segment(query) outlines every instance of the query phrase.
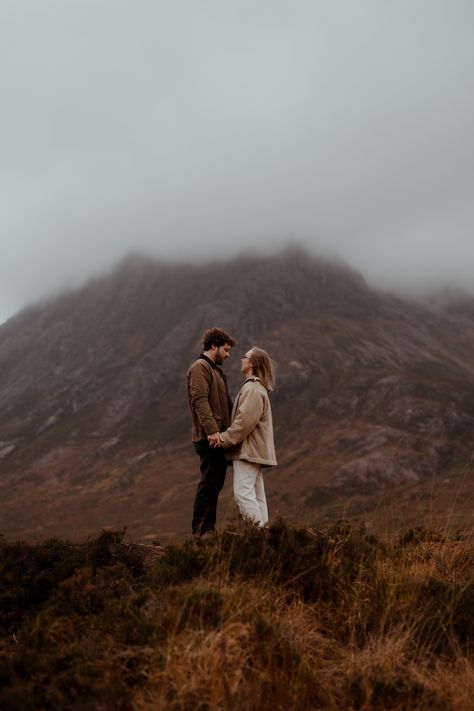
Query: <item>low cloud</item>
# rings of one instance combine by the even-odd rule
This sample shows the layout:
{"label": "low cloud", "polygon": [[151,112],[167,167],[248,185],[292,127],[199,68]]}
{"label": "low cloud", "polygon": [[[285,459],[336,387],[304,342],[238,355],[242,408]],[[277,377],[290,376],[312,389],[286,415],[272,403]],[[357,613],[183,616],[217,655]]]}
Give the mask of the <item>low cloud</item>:
{"label": "low cloud", "polygon": [[133,249],[166,259],[204,259],[234,255],[251,248],[276,249],[293,239],[316,251],[338,253],[375,283],[393,288],[431,288],[448,282],[469,288],[474,260],[474,78],[468,68],[474,66],[474,5],[463,0],[401,2],[391,6],[372,0],[362,3],[271,0],[258,3],[217,1],[168,3],[143,0],[133,5],[120,1],[73,2],[17,0],[1,9],[0,38],[3,70],[0,83],[5,109],[0,118],[2,206],[0,210],[0,320],[27,302],[102,271]]}

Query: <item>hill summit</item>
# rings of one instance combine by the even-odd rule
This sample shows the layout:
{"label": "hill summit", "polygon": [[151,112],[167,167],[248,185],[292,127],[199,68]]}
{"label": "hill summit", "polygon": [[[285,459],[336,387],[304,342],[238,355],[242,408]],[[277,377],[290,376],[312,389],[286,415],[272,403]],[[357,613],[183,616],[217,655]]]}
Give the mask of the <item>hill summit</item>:
{"label": "hill summit", "polygon": [[[458,521],[467,521],[471,494],[469,470],[474,429],[474,303],[470,298],[416,302],[371,289],[361,276],[344,265],[320,259],[295,249],[270,257],[249,255],[234,260],[203,265],[165,264],[140,256],[130,256],[109,273],[72,292],[28,308],[0,326],[0,486],[4,503],[0,530],[10,536],[87,535],[102,528],[126,525],[136,538],[185,536],[197,477],[197,460],[190,446],[190,421],[183,379],[190,362],[200,353],[200,337],[207,326],[220,325],[238,338],[239,346],[225,366],[234,395],[240,384],[238,353],[256,344],[266,349],[277,362],[278,380],[272,399],[279,467],[266,475],[270,508],[291,518],[317,520],[375,512],[388,492],[396,492],[406,516],[419,516],[435,490],[440,516],[451,506],[455,490]],[[232,518],[235,509],[227,486],[219,509],[222,519]]]}

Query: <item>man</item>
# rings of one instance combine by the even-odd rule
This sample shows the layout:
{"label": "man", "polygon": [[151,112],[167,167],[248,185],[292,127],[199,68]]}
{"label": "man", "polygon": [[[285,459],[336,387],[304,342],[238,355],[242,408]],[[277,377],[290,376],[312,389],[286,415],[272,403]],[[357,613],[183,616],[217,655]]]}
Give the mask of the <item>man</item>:
{"label": "man", "polygon": [[219,366],[230,356],[232,348],[236,343],[235,339],[220,328],[214,327],[205,332],[203,338],[203,352],[187,371],[187,392],[193,420],[192,440],[196,451],[200,458],[201,478],[198,485],[195,498],[192,526],[193,535],[201,535],[214,531],[218,496],[224,484],[227,464],[225,452],[222,448],[209,446],[219,437],[219,432],[225,430],[230,424],[232,405],[227,386],[226,378]]}

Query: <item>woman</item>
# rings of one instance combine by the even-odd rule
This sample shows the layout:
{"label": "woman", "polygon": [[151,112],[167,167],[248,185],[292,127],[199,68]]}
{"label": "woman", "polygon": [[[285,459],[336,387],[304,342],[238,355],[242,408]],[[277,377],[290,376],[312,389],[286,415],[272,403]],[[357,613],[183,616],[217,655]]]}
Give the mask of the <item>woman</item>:
{"label": "woman", "polygon": [[262,468],[276,465],[271,409],[268,393],[273,390],[274,372],[272,361],[265,351],[254,346],[241,358],[241,371],[245,380],[237,396],[232,413],[231,426],[219,435],[220,445],[228,450],[227,457],[233,460],[234,474],[234,497],[242,516],[256,523],[262,528],[268,521],[268,513],[262,472]]}

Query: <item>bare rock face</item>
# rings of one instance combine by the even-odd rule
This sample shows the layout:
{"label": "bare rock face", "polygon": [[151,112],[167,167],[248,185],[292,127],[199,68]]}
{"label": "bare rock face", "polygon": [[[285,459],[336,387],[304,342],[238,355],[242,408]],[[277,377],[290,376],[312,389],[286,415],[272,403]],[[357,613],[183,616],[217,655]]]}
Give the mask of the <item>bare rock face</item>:
{"label": "bare rock face", "polygon": [[[280,496],[280,512],[298,517],[312,514],[314,497],[304,497],[307,487],[317,487],[322,499],[421,483],[429,476],[447,476],[470,461],[474,438],[474,300],[468,296],[446,303],[440,298],[422,303],[405,300],[369,288],[360,275],[344,267],[293,250],[272,258],[252,257],[204,266],[166,265],[135,256],[123,261],[114,271],[80,289],[22,311],[0,328],[0,493],[4,502],[0,530],[10,535],[84,535],[108,525],[128,525],[135,534],[143,537],[187,531],[192,500],[198,475],[195,456],[190,444],[190,420],[184,385],[185,371],[200,351],[203,329],[218,324],[237,337],[240,345],[225,366],[232,395],[240,386],[238,353],[256,344],[267,349],[276,362],[278,377],[272,402],[279,467],[268,476],[268,492]],[[222,496],[233,512],[230,490]]]}
{"label": "bare rock face", "polygon": [[407,483],[415,483],[419,480],[419,476],[415,470],[414,464],[402,456],[398,458],[390,457],[379,452],[368,456],[358,458],[339,468],[335,473],[333,481],[328,484],[329,488],[349,488],[355,490],[375,489],[385,486],[395,487]]}
{"label": "bare rock face", "polygon": [[15,444],[11,444],[5,443],[1,442],[3,443],[0,443],[0,459],[2,459],[10,454],[14,450],[16,445]]}

